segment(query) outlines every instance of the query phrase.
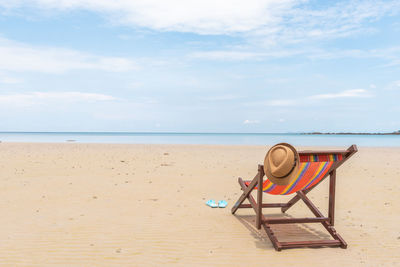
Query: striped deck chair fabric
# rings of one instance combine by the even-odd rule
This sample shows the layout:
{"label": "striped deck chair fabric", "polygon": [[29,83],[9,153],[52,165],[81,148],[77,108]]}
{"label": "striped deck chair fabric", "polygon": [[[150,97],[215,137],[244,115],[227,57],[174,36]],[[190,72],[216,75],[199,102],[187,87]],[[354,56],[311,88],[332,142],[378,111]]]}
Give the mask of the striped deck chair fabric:
{"label": "striped deck chair fabric", "polygon": [[[319,183],[331,168],[334,162],[342,160],[342,154],[319,154],[317,155],[300,155],[300,164],[298,173],[296,175],[295,179],[292,180],[290,184],[286,185],[279,185],[272,183],[268,178],[263,184],[263,192],[270,194],[277,195],[288,195],[296,192],[302,190],[312,187]],[[251,181],[247,181],[245,183],[247,187]]]}

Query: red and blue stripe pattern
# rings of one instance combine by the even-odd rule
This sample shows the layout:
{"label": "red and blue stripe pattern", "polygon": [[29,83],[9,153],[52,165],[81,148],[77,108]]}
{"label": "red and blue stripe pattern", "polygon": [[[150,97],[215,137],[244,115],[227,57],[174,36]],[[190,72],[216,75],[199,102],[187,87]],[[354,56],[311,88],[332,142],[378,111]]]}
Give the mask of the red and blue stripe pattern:
{"label": "red and blue stripe pattern", "polygon": [[300,162],[322,162],[333,161],[333,162],[337,161],[341,161],[343,158],[344,157],[340,154],[315,154],[309,155],[311,154],[308,154],[304,155],[300,155]]}
{"label": "red and blue stripe pattern", "polygon": [[[287,185],[279,185],[272,183],[268,178],[263,184],[263,191],[266,193],[276,195],[286,195],[294,193],[300,190],[303,190],[314,186],[322,180],[326,175],[330,169],[334,162],[342,160],[342,155],[338,154],[325,154],[321,155],[300,155],[300,166],[295,178]],[[250,182],[246,182],[247,186]]]}

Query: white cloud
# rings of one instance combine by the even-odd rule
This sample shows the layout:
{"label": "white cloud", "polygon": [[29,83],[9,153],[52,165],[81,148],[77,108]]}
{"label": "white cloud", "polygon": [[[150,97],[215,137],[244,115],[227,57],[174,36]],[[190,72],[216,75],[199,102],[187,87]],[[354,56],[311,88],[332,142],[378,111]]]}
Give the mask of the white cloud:
{"label": "white cloud", "polygon": [[338,49],[328,51],[320,49],[310,50],[308,57],[312,59],[325,59],[330,60],[328,59],[349,58],[356,58],[384,59],[390,62],[382,67],[389,67],[400,64],[399,58],[400,56],[400,46],[391,46],[387,47],[379,49],[355,49],[347,50],[349,49],[336,50]]}
{"label": "white cloud", "polygon": [[367,90],[363,89],[355,89],[351,90],[347,90],[337,93],[325,94],[321,94],[315,95],[308,97],[311,99],[324,99],[343,98],[352,98],[357,97],[355,98],[366,97],[372,97],[372,96]]}
{"label": "white cloud", "polygon": [[103,94],[92,93],[78,92],[34,92],[30,93],[10,94],[0,94],[0,104],[6,106],[31,106],[37,104],[49,103],[70,102],[90,102],[107,101],[116,100],[116,98],[112,96]]}
{"label": "white cloud", "polygon": [[301,0],[250,0],[246,1],[238,0],[221,1],[209,0],[187,0],[183,1],[179,0],[166,0],[162,1],[156,0],[139,1],[123,0],[116,0],[112,1],[106,0],[16,0],[10,1],[4,0],[0,0],[0,5],[7,8],[26,7],[26,6],[57,10],[84,9],[107,14],[113,21],[130,25],[165,31],[195,32],[205,34],[220,34],[240,32],[247,32],[278,22],[281,16]]}
{"label": "white cloud", "polygon": [[[385,58],[391,62],[386,67],[400,64],[398,49],[391,51],[387,49],[377,50],[349,50],[327,51],[316,49],[319,40],[342,38],[362,33],[367,35],[377,31],[373,23],[383,17],[398,14],[400,10],[400,1],[395,0],[381,1],[332,1],[315,5],[308,0],[202,0],[166,0],[162,1],[156,0],[137,1],[129,0],[20,0],[0,0],[0,7],[6,10],[20,10],[22,14],[26,13],[26,7],[48,11],[46,15],[78,9],[101,13],[114,23],[124,24],[136,28],[143,28],[159,31],[193,32],[199,34],[227,34],[243,39],[241,50],[230,47],[223,47],[219,50],[213,51],[199,51],[189,54],[190,58],[220,60],[263,60],[267,58],[275,58],[288,57],[301,54],[309,58],[323,59],[344,58]],[[58,50],[56,54],[62,60],[44,60],[39,67],[38,63],[24,64],[26,68],[53,70],[61,72],[70,69],[84,69],[91,68],[115,71],[130,69],[134,64],[127,59],[115,58],[102,59],[96,56],[84,54],[74,51]],[[34,54],[40,54],[38,50],[50,57],[50,50],[37,48]],[[19,58],[14,62],[37,62],[38,56],[29,61]],[[117,37],[124,40],[131,37],[123,34]],[[295,43],[296,49],[290,48]],[[300,48],[301,43],[307,44]]]}
{"label": "white cloud", "polygon": [[265,101],[249,103],[246,103],[246,105],[257,105],[276,107],[282,107],[301,106],[314,104],[320,100],[334,99],[345,98],[368,98],[374,96],[370,92],[364,89],[354,89],[350,90],[347,90],[336,93],[322,94],[318,94],[304,97],[295,99],[276,99]]}
{"label": "white cloud", "polygon": [[258,124],[261,122],[258,120],[246,120],[242,123],[245,124]]}
{"label": "white cloud", "polygon": [[135,27],[142,27],[155,30],[168,31],[191,32],[203,34],[221,34],[250,33],[254,36],[263,37],[264,44],[293,43],[313,39],[345,37],[361,31],[371,31],[371,28],[363,27],[362,23],[373,21],[387,14],[391,15],[399,11],[400,7],[399,1],[349,1],[331,2],[316,8],[310,6],[306,0],[221,0],[217,1],[213,0],[166,0],[162,1],[156,0],[139,1],[127,0],[25,0],[0,0],[0,5],[7,9],[12,9],[20,7],[34,7],[40,9],[62,11],[76,9],[84,9],[104,14],[114,22],[121,23]]}
{"label": "white cloud", "polygon": [[311,5],[306,4],[292,9],[287,13],[282,21],[283,23],[279,24],[272,34],[268,34],[272,29],[263,30],[260,34],[267,33],[269,38],[265,42],[272,43],[295,43],[326,39],[342,38],[361,33],[370,33],[375,31],[372,25],[367,24],[377,20],[386,15],[393,15],[400,11],[400,1],[366,1],[330,1],[328,5],[323,4],[318,8],[311,8]]}
{"label": "white cloud", "polygon": [[252,52],[234,51],[199,51],[190,54],[189,57],[194,58],[200,59],[215,60],[244,60],[251,59],[260,58],[264,55]]}
{"label": "white cloud", "polygon": [[68,49],[49,47],[41,47],[28,45],[6,39],[0,37],[0,70],[7,71],[30,71],[50,73],[61,73],[73,70],[98,70],[114,72],[127,71],[132,70],[137,68],[134,62],[128,59],[117,57],[107,57],[95,55],[74,50]]}
{"label": "white cloud", "polygon": [[188,58],[227,61],[240,61],[251,60],[262,61],[267,59],[284,58],[288,58],[296,56],[303,56],[306,58],[314,60],[326,60],[346,58],[365,59],[381,59],[389,63],[379,66],[382,67],[391,67],[400,65],[400,46],[392,46],[379,49],[331,49],[327,50],[320,48],[314,48],[310,47],[304,48],[300,47],[292,48],[269,48],[265,50],[258,48],[258,52],[255,52],[255,47],[247,46],[235,50],[230,48],[226,50],[200,51],[193,52],[188,55]]}
{"label": "white cloud", "polygon": [[271,50],[268,52],[251,52],[243,50],[230,50],[200,51],[194,52],[188,55],[191,58],[199,59],[216,60],[240,61],[243,60],[263,60],[266,58],[279,58],[292,56],[306,53],[305,51],[297,49],[298,50]]}
{"label": "white cloud", "polygon": [[40,99],[58,99],[74,101],[100,101],[115,100],[116,98],[112,96],[103,94],[92,93],[76,92],[35,92],[31,94],[31,95],[36,97]]}

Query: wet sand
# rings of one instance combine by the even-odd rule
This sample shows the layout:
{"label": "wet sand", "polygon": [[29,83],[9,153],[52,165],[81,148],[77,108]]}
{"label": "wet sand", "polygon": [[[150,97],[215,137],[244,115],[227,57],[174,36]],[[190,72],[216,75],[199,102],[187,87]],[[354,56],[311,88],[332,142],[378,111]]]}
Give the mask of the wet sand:
{"label": "wet sand", "polygon": [[[257,173],[257,164],[262,162],[268,147],[257,146],[159,145],[120,145],[68,143],[62,144],[0,143],[0,212],[0,266],[158,266],[163,265],[202,266],[400,266],[400,148],[359,148],[359,152],[339,169],[337,175],[335,227],[348,244],[348,248],[309,248],[293,249],[276,252],[265,234],[254,227],[255,213],[249,209],[238,211],[236,217],[230,213],[230,209],[241,193],[237,180],[238,175],[249,180]],[[319,239],[328,237],[321,226],[314,224],[302,225],[285,225],[273,226],[281,240]],[[324,180],[308,197],[326,214],[328,201],[328,181]],[[304,204],[299,203],[288,211],[286,216],[312,216]],[[213,209],[204,205],[207,199],[228,200],[228,207],[224,209]],[[283,216],[278,209],[264,209],[264,215],[276,217]],[[264,195],[264,200],[274,202],[291,198]]]}

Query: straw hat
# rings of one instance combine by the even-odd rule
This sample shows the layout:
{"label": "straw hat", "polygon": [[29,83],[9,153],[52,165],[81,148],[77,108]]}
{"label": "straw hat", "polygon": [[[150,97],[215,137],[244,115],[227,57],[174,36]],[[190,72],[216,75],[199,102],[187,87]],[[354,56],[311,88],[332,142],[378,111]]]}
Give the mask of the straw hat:
{"label": "straw hat", "polygon": [[265,157],[264,164],[264,171],[268,179],[273,183],[279,185],[285,185],[289,184],[298,172],[299,166],[299,155],[295,148],[291,145],[286,143],[280,143],[273,146],[268,152]]}

